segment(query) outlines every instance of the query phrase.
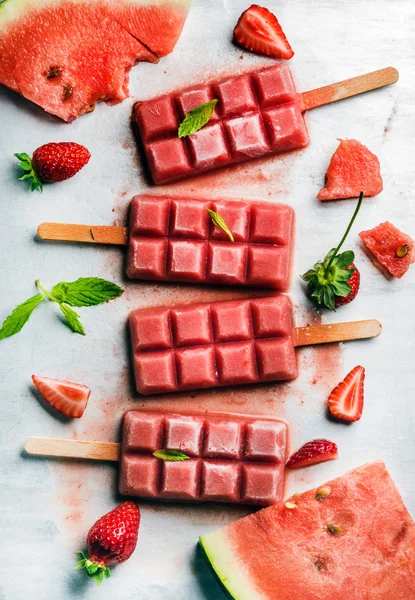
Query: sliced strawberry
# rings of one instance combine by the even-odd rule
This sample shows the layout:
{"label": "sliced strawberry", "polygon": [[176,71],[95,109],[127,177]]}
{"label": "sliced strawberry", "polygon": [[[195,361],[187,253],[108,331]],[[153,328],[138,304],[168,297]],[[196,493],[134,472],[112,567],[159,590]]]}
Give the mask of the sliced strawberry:
{"label": "sliced strawberry", "polygon": [[234,30],[234,37],[236,42],[243,47],[254,52],[278,58],[291,59],[294,53],[275,15],[266,8],[254,4],[242,13]]}
{"label": "sliced strawberry", "polygon": [[331,460],[337,459],[338,455],[338,449],[336,443],[323,439],[317,439],[307,443],[291,456],[287,462],[285,467],[292,468],[299,468]]}
{"label": "sliced strawberry", "polygon": [[80,418],[84,413],[91,391],[87,386],[80,384],[51,378],[32,375],[32,379],[34,384],[41,394],[47,403],[54,407],[60,413],[68,417],[75,418]]}
{"label": "sliced strawberry", "polygon": [[361,419],[364,401],[364,389],[365,369],[361,366],[356,366],[336,388],[331,392],[328,402],[329,409],[332,415],[336,418],[352,422]]}

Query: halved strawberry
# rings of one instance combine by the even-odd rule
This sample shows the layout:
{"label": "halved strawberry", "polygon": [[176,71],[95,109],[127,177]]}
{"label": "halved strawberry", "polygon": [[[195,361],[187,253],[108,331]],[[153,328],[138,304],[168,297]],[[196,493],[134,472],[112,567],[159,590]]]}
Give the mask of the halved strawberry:
{"label": "halved strawberry", "polygon": [[331,393],[328,402],[328,406],[331,414],[336,418],[352,422],[360,419],[362,414],[364,399],[364,389],[365,369],[361,366],[356,366],[345,378],[342,382],[337,385]]}
{"label": "halved strawberry", "polygon": [[307,443],[291,456],[287,462],[285,467],[292,468],[300,468],[327,461],[337,459],[338,455],[338,449],[335,443],[325,439],[317,439]]}
{"label": "halved strawberry", "polygon": [[275,15],[266,8],[254,4],[242,13],[234,30],[234,36],[235,40],[238,44],[251,51],[277,58],[291,59],[294,53]]}
{"label": "halved strawberry", "polygon": [[54,407],[59,412],[68,417],[75,418],[79,418],[84,414],[91,391],[87,386],[72,382],[64,381],[47,377],[40,377],[32,374],[32,379],[34,384],[41,394],[47,403]]}

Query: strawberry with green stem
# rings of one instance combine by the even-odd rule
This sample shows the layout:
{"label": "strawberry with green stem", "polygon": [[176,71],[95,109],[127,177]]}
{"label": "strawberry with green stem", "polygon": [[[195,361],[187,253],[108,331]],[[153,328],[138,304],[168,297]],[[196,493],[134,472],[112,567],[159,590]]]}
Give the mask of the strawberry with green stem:
{"label": "strawberry with green stem", "polygon": [[100,585],[104,578],[110,578],[110,565],[122,563],[129,559],[136,547],[140,522],[140,509],[133,501],[126,501],[102,517],[92,526],[87,535],[87,545],[89,558],[82,552],[77,553],[79,561],[75,565],[74,569],[85,569],[88,577]]}
{"label": "strawberry with green stem", "polygon": [[22,180],[31,179],[31,191],[40,190],[42,193],[43,187],[43,183],[52,183],[66,180],[77,174],[88,162],[91,155],[87,148],[74,142],[51,142],[37,148],[33,154],[32,158],[26,153],[16,153],[15,156],[19,161],[20,168],[24,170],[24,174],[18,179]]}
{"label": "strawberry with green stem", "polygon": [[360,284],[360,273],[354,263],[355,256],[353,251],[346,251],[338,254],[349,233],[360,209],[363,198],[363,192],[361,192],[359,198],[358,203],[351,220],[338,246],[330,250],[322,261],[317,262],[309,271],[302,275],[302,279],[307,283],[307,295],[320,307],[324,306],[332,310],[339,306],[350,303],[356,296],[358,292]]}

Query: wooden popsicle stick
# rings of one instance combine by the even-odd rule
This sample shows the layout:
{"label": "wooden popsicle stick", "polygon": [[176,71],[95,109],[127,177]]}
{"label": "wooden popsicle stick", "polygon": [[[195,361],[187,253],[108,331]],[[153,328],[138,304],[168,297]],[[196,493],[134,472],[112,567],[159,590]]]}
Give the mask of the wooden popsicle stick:
{"label": "wooden popsicle stick", "polygon": [[128,228],[117,226],[102,226],[75,224],[68,224],[44,222],[38,226],[38,235],[41,239],[50,240],[101,244],[122,245],[126,246],[128,243]]}
{"label": "wooden popsicle stick", "polygon": [[374,319],[356,321],[341,323],[319,325],[315,326],[300,327],[294,328],[294,346],[305,346],[353,340],[373,338],[379,336],[382,330],[382,326],[380,322]]}
{"label": "wooden popsicle stick", "polygon": [[390,85],[398,81],[399,77],[398,71],[392,67],[388,67],[383,69],[379,70],[315,89],[310,91],[301,93],[300,96],[302,100],[302,110],[305,111],[343,99],[357,95],[375,89]]}
{"label": "wooden popsicle stick", "polygon": [[72,458],[107,461],[118,461],[120,457],[120,444],[111,442],[86,441],[54,438],[30,437],[24,442],[24,448],[28,454],[42,456]]}

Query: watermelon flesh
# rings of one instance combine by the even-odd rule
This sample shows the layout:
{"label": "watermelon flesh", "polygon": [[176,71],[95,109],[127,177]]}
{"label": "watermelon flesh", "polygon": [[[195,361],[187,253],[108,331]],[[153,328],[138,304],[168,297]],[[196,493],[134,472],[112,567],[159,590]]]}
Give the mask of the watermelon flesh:
{"label": "watermelon flesh", "polygon": [[[353,600],[409,600],[415,598],[415,526],[383,462],[374,462],[362,466],[313,490],[291,497],[288,502],[281,502],[242,519],[219,530],[201,537],[200,543],[208,560],[225,588],[234,600]],[[326,499],[316,500],[316,495],[323,487],[330,492]]]}
{"label": "watermelon flesh", "polygon": [[[386,275],[390,275],[397,278],[401,278],[415,261],[415,241],[409,236],[401,231],[387,220],[370,230],[362,231],[359,235],[374,261]],[[404,246],[407,246],[407,253],[403,257],[398,256],[398,250]]]}
{"label": "watermelon flesh", "polygon": [[0,6],[0,83],[21,94],[47,111],[66,121],[71,121],[81,115],[94,109],[96,103],[100,101],[115,104],[128,97],[129,70],[138,61],[155,62],[172,51],[183,27],[191,0],[94,0],[47,0],[38,3],[31,0],[5,0]]}
{"label": "watermelon flesh", "polygon": [[346,198],[359,197],[362,190],[365,197],[374,196],[380,193],[383,189],[383,182],[380,170],[380,166],[378,158],[365,146],[356,140],[351,139],[349,140],[340,140],[340,144],[331,159],[326,175],[326,182],[325,187],[321,189],[317,196],[318,200],[332,200]]}

